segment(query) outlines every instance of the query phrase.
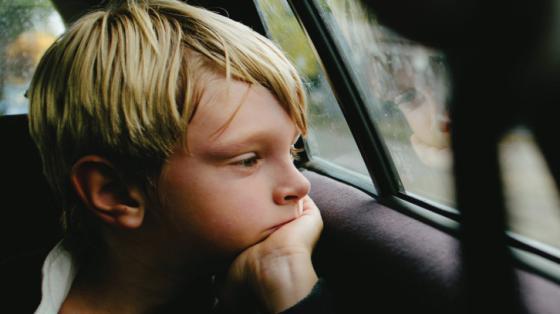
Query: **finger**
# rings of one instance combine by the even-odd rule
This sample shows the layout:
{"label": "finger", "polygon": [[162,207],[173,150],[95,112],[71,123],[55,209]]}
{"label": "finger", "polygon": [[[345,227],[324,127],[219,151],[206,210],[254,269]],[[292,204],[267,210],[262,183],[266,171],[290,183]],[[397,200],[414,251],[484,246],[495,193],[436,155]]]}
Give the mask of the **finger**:
{"label": "finger", "polygon": [[308,196],[307,196],[303,199],[304,203],[304,214],[309,217],[314,221],[313,225],[315,225],[315,232],[317,239],[323,228],[323,223],[321,214],[318,208],[312,199]]}
{"label": "finger", "polygon": [[298,203],[298,217],[301,217],[303,213],[304,209],[304,201],[302,198]]}
{"label": "finger", "polygon": [[314,210],[318,211],[318,209],[316,205],[312,199],[307,195],[302,200],[303,206],[303,210],[304,212],[307,210]]}
{"label": "finger", "polygon": [[312,199],[308,196],[306,196],[303,200],[303,210],[302,215],[306,215],[315,217],[317,219],[322,221],[321,213],[320,212],[318,208]]}

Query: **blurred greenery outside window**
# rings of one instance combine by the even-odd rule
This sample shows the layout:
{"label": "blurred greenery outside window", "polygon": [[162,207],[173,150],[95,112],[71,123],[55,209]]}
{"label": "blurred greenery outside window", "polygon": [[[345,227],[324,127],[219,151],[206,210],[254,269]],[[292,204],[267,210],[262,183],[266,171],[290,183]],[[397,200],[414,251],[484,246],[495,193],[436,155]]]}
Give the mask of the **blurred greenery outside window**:
{"label": "blurred greenery outside window", "polygon": [[309,155],[314,159],[321,159],[342,167],[346,170],[371,182],[368,172],[335,97],[330,87],[325,74],[320,65],[314,50],[286,0],[258,0],[257,2],[267,26],[268,31],[272,38],[287,55],[296,67],[298,71],[303,78],[308,94],[309,110],[309,133],[306,141]]}
{"label": "blurred greenery outside window", "polygon": [[28,109],[28,101],[24,96],[38,62],[46,50],[64,30],[64,25],[60,16],[49,1],[45,0],[0,0],[0,115],[27,113]]}

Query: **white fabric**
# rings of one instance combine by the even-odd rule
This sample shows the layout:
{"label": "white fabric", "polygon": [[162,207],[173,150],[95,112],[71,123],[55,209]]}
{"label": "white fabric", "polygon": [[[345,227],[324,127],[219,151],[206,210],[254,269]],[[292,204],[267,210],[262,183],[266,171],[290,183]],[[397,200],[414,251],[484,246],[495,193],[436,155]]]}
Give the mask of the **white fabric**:
{"label": "white fabric", "polygon": [[66,298],[76,275],[77,268],[69,252],[64,249],[61,243],[58,243],[49,253],[42,267],[42,297],[41,302],[35,313],[36,314],[57,314]]}

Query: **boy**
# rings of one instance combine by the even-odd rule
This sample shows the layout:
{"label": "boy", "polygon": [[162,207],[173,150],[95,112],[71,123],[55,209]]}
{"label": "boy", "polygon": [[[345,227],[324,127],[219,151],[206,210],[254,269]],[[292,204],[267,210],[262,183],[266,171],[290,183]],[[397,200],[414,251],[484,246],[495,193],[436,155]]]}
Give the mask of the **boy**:
{"label": "boy", "polygon": [[[293,165],[291,151],[298,136],[306,133],[305,98],[301,82],[294,68],[274,45],[245,26],[208,11],[170,0],[121,1],[106,9],[90,13],[80,19],[49,48],[38,67],[30,88],[30,131],[40,151],[46,176],[62,202],[65,237],[49,254],[43,266],[42,301],[36,313],[159,313],[163,312],[194,313],[225,311],[248,313],[250,307],[269,313],[308,313],[325,310],[325,297],[311,262],[311,253],[323,227],[319,211],[308,196],[309,183]],[[217,289],[218,303],[214,302],[212,291]]]}

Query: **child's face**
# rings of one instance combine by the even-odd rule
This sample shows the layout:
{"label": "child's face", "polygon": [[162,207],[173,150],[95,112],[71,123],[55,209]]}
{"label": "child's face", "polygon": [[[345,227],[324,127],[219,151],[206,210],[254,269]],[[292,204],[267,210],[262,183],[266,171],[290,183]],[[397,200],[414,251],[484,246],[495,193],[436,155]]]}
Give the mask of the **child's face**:
{"label": "child's face", "polygon": [[[196,113],[188,128],[187,141],[190,153],[178,148],[164,165],[159,187],[165,214],[178,233],[182,245],[195,249],[204,256],[231,257],[265,238],[281,225],[300,216],[301,199],[309,192],[309,182],[293,165],[290,149],[299,135],[295,125],[273,95],[264,87],[233,81],[228,85],[224,78],[210,81],[203,95]],[[234,118],[221,134],[220,130],[234,114]]]}
{"label": "child's face", "polygon": [[446,78],[441,74],[423,75],[422,69],[417,69],[412,66],[406,66],[394,73],[400,93],[393,100],[404,115],[416,139],[427,146],[441,149],[449,146],[449,121],[445,107],[446,91]]}
{"label": "child's face", "polygon": [[449,147],[449,128],[448,130],[449,121],[447,114],[443,112],[441,103],[436,100],[436,98],[431,91],[416,89],[412,100],[398,104],[399,108],[404,115],[413,133],[417,140],[430,147],[441,148]]}

